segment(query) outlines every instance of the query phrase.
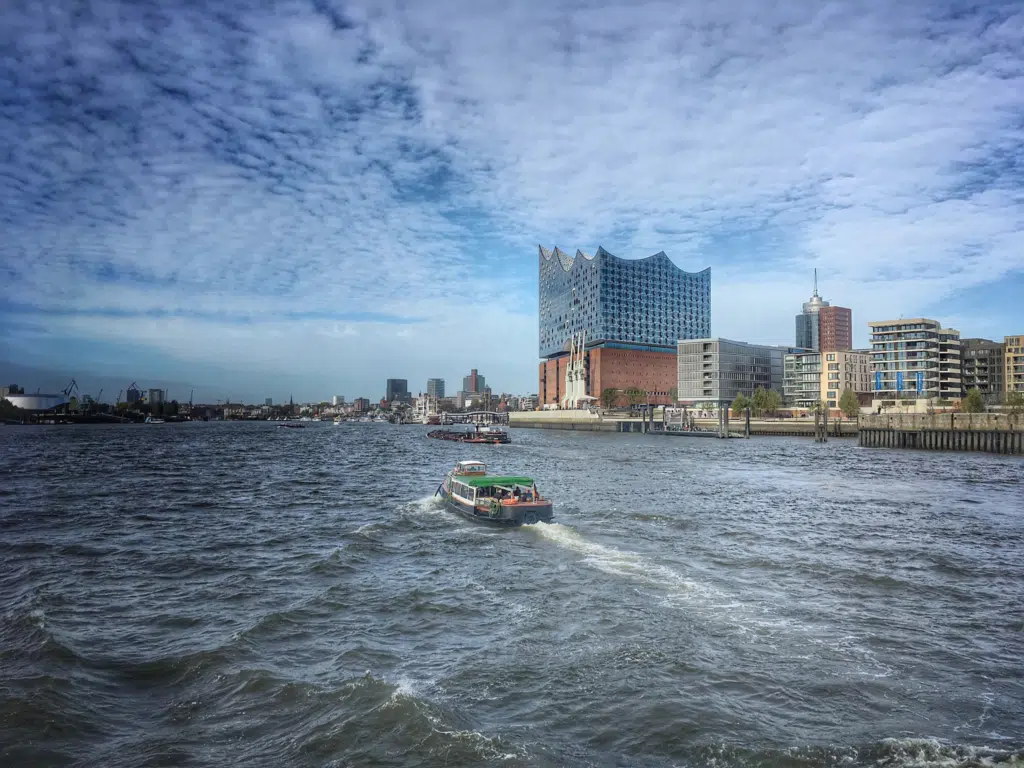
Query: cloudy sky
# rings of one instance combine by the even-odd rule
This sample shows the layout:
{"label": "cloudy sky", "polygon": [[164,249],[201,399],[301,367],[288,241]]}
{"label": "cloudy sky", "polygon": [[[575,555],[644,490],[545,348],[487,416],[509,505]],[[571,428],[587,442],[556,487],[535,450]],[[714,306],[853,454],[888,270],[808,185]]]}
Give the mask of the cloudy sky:
{"label": "cloudy sky", "polygon": [[429,376],[445,377],[453,391],[472,365],[500,390],[536,391],[537,244],[638,258],[663,250],[684,270],[713,269],[713,335],[766,343],[792,343],[794,315],[811,291],[811,269],[818,267],[824,298],[853,309],[858,343],[865,344],[867,320],[925,314],[979,337],[1024,331],[1024,4],[1009,2],[564,2],[467,0],[240,2],[6,1],[0,13],[0,359],[80,373],[203,383],[240,398],[381,397],[386,377],[406,377],[417,391]]}

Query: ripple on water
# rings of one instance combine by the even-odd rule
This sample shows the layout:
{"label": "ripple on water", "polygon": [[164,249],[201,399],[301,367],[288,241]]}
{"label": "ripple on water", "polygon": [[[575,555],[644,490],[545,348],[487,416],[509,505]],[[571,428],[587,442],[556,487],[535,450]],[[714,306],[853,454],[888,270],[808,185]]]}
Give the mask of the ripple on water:
{"label": "ripple on water", "polygon": [[[273,425],[213,423],[142,429],[0,429],[0,588],[7,599],[0,624],[0,760],[4,765],[587,766],[973,766],[1021,763],[1020,606],[1024,600],[1024,492],[1018,459],[863,450],[841,440],[819,445],[803,440],[667,441],[652,437],[513,430],[514,450],[486,453],[493,471],[533,474],[555,503],[556,523],[497,531],[451,514],[431,492],[464,447],[425,439],[426,428],[355,424],[279,431]],[[41,469],[27,476],[26,459]]]}

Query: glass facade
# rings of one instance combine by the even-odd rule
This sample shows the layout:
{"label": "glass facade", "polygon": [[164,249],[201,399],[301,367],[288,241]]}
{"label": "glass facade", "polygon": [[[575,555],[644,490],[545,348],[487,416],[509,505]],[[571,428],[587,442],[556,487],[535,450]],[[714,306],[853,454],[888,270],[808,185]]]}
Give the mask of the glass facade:
{"label": "glass facade", "polygon": [[[821,389],[822,359],[821,352],[786,354],[785,359],[785,366],[783,392],[786,404],[797,407],[809,407],[822,400]],[[838,364],[829,362],[830,367]],[[835,357],[834,352],[831,357]]]}
{"label": "glass facade", "polygon": [[539,246],[539,274],[540,357],[547,358],[566,352],[571,335],[585,330],[587,346],[610,341],[673,350],[680,339],[705,338],[710,335],[710,268],[694,274],[680,269],[662,252],[640,260],[621,259],[599,247],[593,258],[577,250],[574,258],[556,247],[553,251]]}
{"label": "glass facade", "polygon": [[784,357],[789,348],[750,344],[724,339],[708,338],[692,341],[679,341],[677,355],[678,377],[678,399],[686,403],[713,405],[720,402],[732,402],[739,393],[750,397],[758,386],[782,393],[784,379]]}

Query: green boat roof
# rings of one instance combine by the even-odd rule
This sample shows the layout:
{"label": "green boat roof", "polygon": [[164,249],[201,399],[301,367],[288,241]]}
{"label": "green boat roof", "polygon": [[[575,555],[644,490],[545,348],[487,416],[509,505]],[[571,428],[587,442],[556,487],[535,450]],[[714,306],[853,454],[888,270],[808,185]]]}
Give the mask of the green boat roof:
{"label": "green boat roof", "polygon": [[508,486],[515,485],[531,486],[535,483],[532,478],[523,476],[456,476],[456,480],[472,487],[486,487],[500,485]]}

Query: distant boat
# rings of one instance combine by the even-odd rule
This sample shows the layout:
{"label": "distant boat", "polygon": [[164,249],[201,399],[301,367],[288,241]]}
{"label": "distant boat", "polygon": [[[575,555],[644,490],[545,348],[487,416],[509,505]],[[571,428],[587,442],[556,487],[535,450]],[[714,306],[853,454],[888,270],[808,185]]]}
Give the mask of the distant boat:
{"label": "distant boat", "polygon": [[151,416],[147,416],[144,423],[149,424],[162,424],[166,423],[164,419],[158,419],[160,418],[155,419]]}

